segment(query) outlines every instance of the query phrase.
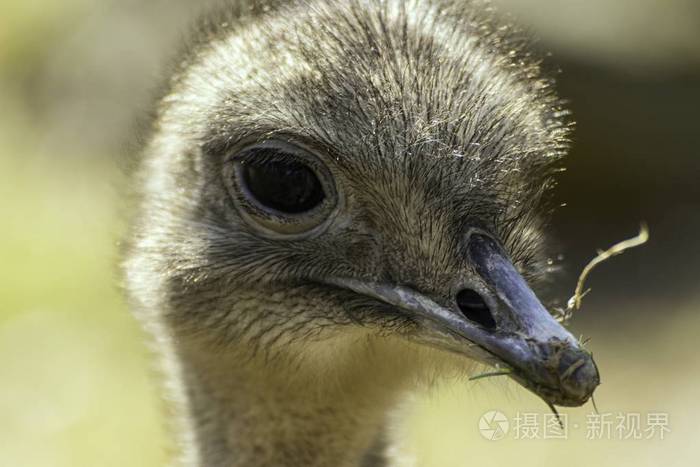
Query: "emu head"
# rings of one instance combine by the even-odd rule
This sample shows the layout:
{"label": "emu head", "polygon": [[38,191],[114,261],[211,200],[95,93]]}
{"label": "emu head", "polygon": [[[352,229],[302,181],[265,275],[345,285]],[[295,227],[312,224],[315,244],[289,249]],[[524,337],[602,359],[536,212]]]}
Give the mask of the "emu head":
{"label": "emu head", "polygon": [[541,77],[538,62],[522,51],[522,44],[479,8],[439,1],[410,3],[389,0],[373,2],[295,2],[233,13],[233,20],[220,15],[206,26],[179,64],[160,106],[142,170],[143,204],[127,264],[129,288],[149,319],[163,323],[178,339],[204,342],[243,361],[284,362],[303,372],[325,359],[315,370],[340,365],[344,354],[374,342],[398,342],[452,359],[480,361],[512,370],[511,376],[551,404],[580,405],[590,397],[599,380],[593,359],[548,312],[529,287],[546,275],[544,224],[548,210],[545,196],[567,145],[568,123],[548,79]]}

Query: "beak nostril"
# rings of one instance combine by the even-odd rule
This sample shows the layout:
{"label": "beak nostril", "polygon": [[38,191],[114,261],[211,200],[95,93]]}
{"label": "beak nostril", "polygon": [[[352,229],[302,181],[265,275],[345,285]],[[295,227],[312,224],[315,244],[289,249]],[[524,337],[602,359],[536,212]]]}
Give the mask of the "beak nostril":
{"label": "beak nostril", "polygon": [[494,318],[488,306],[480,294],[473,290],[469,289],[463,289],[457,293],[456,298],[457,305],[466,318],[474,322],[487,329],[495,329],[496,323]]}

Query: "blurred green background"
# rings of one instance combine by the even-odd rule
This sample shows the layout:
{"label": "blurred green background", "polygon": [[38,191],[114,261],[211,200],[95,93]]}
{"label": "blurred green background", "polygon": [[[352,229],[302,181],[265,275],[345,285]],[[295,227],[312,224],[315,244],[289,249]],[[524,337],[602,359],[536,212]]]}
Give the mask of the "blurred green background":
{"label": "blurred green background", "polygon": [[[401,429],[406,466],[541,465],[700,466],[700,359],[697,345],[700,328],[700,247],[700,162],[700,2],[693,0],[496,0],[541,39],[539,46],[554,53],[548,64],[563,71],[559,78],[560,93],[570,101],[577,121],[575,145],[556,195],[565,203],[554,222],[565,271],[551,289],[552,296],[564,299],[571,294],[578,271],[597,250],[636,233],[640,220],[650,223],[651,243],[601,266],[589,280],[593,290],[571,326],[575,333],[593,337],[589,345],[600,366],[603,382],[595,397],[602,413],[668,413],[670,431],[663,440],[586,439],[586,417],[594,411],[591,406],[569,410],[569,440],[517,440],[512,432],[500,442],[484,439],[477,428],[481,414],[496,408],[511,419],[521,412],[547,413],[541,402],[512,383],[493,380],[453,383],[411,401]],[[159,396],[157,378],[141,330],[126,309],[118,288],[118,239],[123,227],[124,163],[129,157],[134,121],[143,111],[162,65],[191,18],[207,3],[182,0],[4,0],[0,5],[0,408],[0,467],[163,466],[173,452],[166,429],[167,412]]]}

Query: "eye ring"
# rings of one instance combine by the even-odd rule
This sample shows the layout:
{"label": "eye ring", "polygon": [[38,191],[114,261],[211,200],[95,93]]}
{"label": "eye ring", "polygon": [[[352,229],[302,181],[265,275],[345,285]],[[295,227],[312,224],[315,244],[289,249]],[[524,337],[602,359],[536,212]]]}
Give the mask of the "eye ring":
{"label": "eye ring", "polygon": [[323,231],[335,216],[339,202],[339,196],[330,170],[313,151],[295,143],[278,140],[269,140],[247,145],[233,152],[226,162],[224,173],[227,188],[241,217],[261,235],[273,238],[304,238],[316,235]]}

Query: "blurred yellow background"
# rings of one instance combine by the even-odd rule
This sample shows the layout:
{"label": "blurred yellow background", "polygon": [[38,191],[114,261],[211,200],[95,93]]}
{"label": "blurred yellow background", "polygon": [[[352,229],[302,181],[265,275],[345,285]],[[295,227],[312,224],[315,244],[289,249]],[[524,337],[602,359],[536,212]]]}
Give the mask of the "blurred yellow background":
{"label": "blurred yellow background", "polygon": [[[600,413],[648,413],[668,413],[670,433],[650,440],[586,439],[590,406],[562,411],[568,415],[568,440],[515,440],[514,417],[519,413],[548,413],[542,403],[513,383],[495,379],[453,383],[411,400],[400,428],[406,466],[541,466],[545,465],[700,466],[700,359],[697,344],[700,327],[699,252],[698,136],[700,93],[700,6],[695,1],[498,1],[543,40],[540,47],[554,51],[553,68],[562,68],[561,93],[570,100],[579,124],[569,172],[563,177],[558,196],[569,205],[554,219],[567,272],[552,289],[552,296],[566,298],[572,289],[577,271],[596,250],[635,233],[639,220],[648,220],[653,235],[650,244],[603,265],[591,278],[592,292],[572,324],[575,333],[593,337],[589,346],[599,363],[603,384],[595,394]],[[199,6],[182,0],[125,1],[99,0],[32,1],[4,0],[0,6],[0,373],[0,467],[165,466],[171,451],[156,373],[139,326],[129,314],[119,291],[118,243],[124,222],[124,167],[129,159],[132,125],[143,110],[163,62]],[[486,440],[479,431],[479,418],[490,409],[506,414],[511,430],[503,440]]]}

